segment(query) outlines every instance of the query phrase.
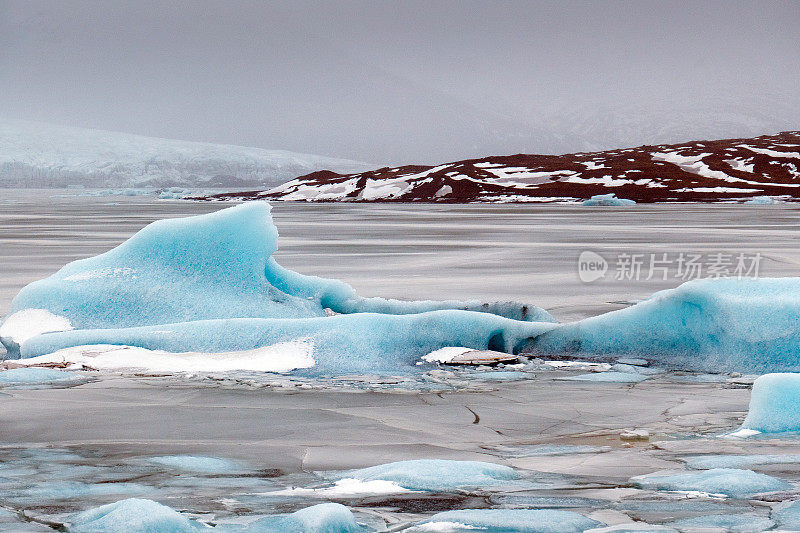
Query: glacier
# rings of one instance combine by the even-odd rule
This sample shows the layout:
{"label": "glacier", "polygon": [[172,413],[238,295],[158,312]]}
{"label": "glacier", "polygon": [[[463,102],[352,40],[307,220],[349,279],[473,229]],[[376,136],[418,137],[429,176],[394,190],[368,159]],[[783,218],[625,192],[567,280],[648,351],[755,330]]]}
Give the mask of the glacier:
{"label": "glacier", "polygon": [[250,202],[206,215],[154,222],[114,249],[100,255],[70,263],[50,277],[27,285],[13,300],[11,313],[0,330],[0,339],[12,357],[35,357],[70,348],[103,345],[129,346],[157,352],[227,354],[301,342],[313,348],[314,372],[395,371],[411,366],[427,353],[448,346],[516,352],[528,339],[554,327],[555,320],[545,311],[535,306],[508,302],[406,301],[359,297],[353,288],[341,281],[300,274],[281,267],[271,255],[277,250],[278,236],[267,202]]}
{"label": "glacier", "polygon": [[372,165],[356,161],[277,150],[156,138],[117,132],[88,129],[17,120],[1,119],[0,124],[0,187],[37,188],[57,188],[78,186],[100,188],[193,186],[198,187],[274,186],[301,175],[324,169],[340,172],[357,172],[371,169]]}

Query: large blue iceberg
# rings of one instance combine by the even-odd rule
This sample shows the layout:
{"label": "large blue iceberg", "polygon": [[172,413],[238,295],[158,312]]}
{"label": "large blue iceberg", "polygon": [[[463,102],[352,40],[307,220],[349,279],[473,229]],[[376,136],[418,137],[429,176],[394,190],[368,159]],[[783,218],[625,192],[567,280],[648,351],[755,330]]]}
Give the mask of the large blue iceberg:
{"label": "large blue iceberg", "polygon": [[299,274],[281,267],[271,256],[277,249],[278,235],[266,202],[251,202],[207,215],[158,221],[150,225],[119,246],[99,256],[72,262],[50,277],[27,285],[12,302],[12,313],[0,330],[0,338],[12,356],[30,357],[81,345],[124,345],[169,352],[195,352],[214,353],[250,350],[279,343],[300,340],[312,346],[316,372],[400,370],[404,364],[410,367],[424,354],[449,345],[511,352],[519,349],[528,339],[552,327],[554,320],[547,312],[535,306],[511,303],[408,301],[358,297],[353,288],[340,281]]}
{"label": "large blue iceberg", "polygon": [[266,202],[251,202],[207,215],[154,222],[118,247],[96,257],[73,262],[49,278],[29,284],[13,299],[12,313],[0,328],[0,339],[12,357],[33,357],[83,346],[132,346],[153,357],[190,352],[193,357],[259,351],[259,357],[272,357],[286,346],[304,345],[297,363],[283,362],[272,371],[300,369],[300,373],[320,375],[356,372],[400,372],[413,370],[421,357],[445,346],[541,355],[617,358],[621,356],[642,357],[670,367],[696,370],[754,372],[800,370],[800,278],[694,280],[661,292],[631,307],[563,325],[538,306],[509,302],[409,301],[359,297],[352,287],[340,281],[305,275],[282,268],[271,255],[277,250],[277,233]]}
{"label": "large blue iceberg", "polygon": [[539,336],[527,347],[526,351],[555,354],[575,354],[607,356],[625,355],[655,359],[668,366],[715,371],[760,371],[800,369],[800,278],[733,279],[733,278],[692,280],[674,289],[664,290],[631,307],[559,326]]}

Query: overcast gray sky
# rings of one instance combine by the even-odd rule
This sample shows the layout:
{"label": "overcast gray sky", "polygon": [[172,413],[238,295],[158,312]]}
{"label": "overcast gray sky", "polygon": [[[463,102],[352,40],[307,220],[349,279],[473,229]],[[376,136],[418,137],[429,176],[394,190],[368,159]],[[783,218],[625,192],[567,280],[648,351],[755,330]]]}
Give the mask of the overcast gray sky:
{"label": "overcast gray sky", "polygon": [[800,1],[716,2],[599,2],[341,1],[337,2],[191,1],[0,1],[0,116],[168,137],[304,151],[381,163],[435,162],[496,153],[556,153],[672,140],[757,134],[800,127]]}

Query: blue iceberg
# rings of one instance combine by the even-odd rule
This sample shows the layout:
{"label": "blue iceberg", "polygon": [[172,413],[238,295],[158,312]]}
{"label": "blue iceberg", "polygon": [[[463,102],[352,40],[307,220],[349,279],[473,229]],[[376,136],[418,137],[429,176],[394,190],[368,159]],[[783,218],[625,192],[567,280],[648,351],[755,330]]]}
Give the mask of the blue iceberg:
{"label": "blue iceberg", "polygon": [[170,468],[191,472],[210,474],[222,474],[240,471],[242,468],[238,462],[228,459],[204,456],[186,455],[173,455],[169,456],[161,456],[149,458],[149,462]]}
{"label": "blue iceberg", "polygon": [[[213,353],[249,350],[300,339],[313,345],[317,372],[332,372],[387,369],[398,370],[404,363],[410,366],[426,353],[449,345],[513,352],[534,336],[552,327],[555,321],[546,311],[534,306],[505,302],[488,304],[477,301],[406,301],[359,297],[351,287],[340,281],[299,274],[281,267],[271,256],[277,249],[278,234],[266,202],[251,202],[207,215],[159,221],[151,224],[119,246],[98,256],[70,263],[51,277],[27,285],[12,302],[12,313],[0,331],[0,338],[12,356],[31,357],[70,347],[101,344],[133,346],[153,350]],[[25,316],[48,316],[45,326],[35,327]]]}
{"label": "blue iceberg", "polygon": [[744,204],[757,205],[774,205],[780,203],[773,198],[769,196],[759,196],[748,199]]}
{"label": "blue iceberg", "polygon": [[201,530],[201,526],[172,509],[168,507],[151,500],[131,498],[84,511],[72,516],[69,521],[68,531],[76,533],[105,533],[117,531],[124,531],[132,533],[196,533]]}
{"label": "blue iceberg", "polygon": [[429,531],[466,532],[479,531],[492,533],[578,533],[601,526],[601,523],[574,512],[558,510],[514,509],[465,509],[438,513],[410,531]]}
{"label": "blue iceberg", "polygon": [[754,494],[787,490],[791,488],[790,484],[783,480],[749,470],[719,468],[696,472],[656,473],[630,478],[634,485],[647,489],[674,491],[693,491],[714,494],[720,494],[740,498],[749,496]]}
{"label": "blue iceberg", "polygon": [[773,521],[768,518],[756,515],[742,514],[731,514],[727,515],[719,514],[714,514],[673,521],[670,525],[682,531],[685,530],[704,529],[721,530],[732,533],[760,533],[769,530],[775,525]]}
{"label": "blue iceberg", "polygon": [[511,467],[485,462],[429,459],[394,462],[341,473],[339,477],[343,479],[355,479],[366,482],[380,480],[394,483],[405,489],[412,490],[443,492],[478,487],[487,487],[497,485],[501,483],[520,479],[521,475]]}
{"label": "blue iceberg", "polygon": [[790,503],[779,506],[773,509],[771,516],[772,519],[776,521],[780,528],[784,530],[795,531],[800,531],[800,501],[795,501]]}
{"label": "blue iceberg", "polygon": [[609,193],[607,194],[595,195],[588,199],[583,201],[581,205],[588,206],[625,206],[636,205],[635,201],[628,199],[623,199],[617,198],[615,193]]}
{"label": "blue iceberg", "polygon": [[768,433],[800,431],[800,373],[773,373],[761,376],[754,381],[747,417],[742,424],[742,429]]}
{"label": "blue iceberg", "polygon": [[[262,518],[241,529],[242,533],[285,533],[289,532],[306,533],[360,533],[367,530],[356,522],[352,513],[346,506],[336,503],[323,503],[300,510],[290,514]],[[231,532],[241,530],[234,528],[230,528]],[[218,528],[227,531],[225,528]]]}
{"label": "blue iceberg", "polygon": [[800,278],[724,279],[704,279],[687,282],[676,288],[658,292],[646,300],[630,307],[571,323],[560,325],[536,338],[524,351],[554,354],[595,354],[608,357],[620,355],[644,357],[675,367],[697,370],[753,372],[800,369]]}

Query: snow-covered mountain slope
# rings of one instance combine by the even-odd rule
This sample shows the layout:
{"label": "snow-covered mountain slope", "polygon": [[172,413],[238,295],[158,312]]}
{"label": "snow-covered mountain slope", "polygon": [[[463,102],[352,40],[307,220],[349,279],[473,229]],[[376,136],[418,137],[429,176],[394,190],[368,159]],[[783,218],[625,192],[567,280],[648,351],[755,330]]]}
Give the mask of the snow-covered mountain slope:
{"label": "snow-covered mountain slope", "polygon": [[529,155],[493,156],[449,163],[437,166],[406,166],[380,169],[356,174],[339,174],[323,170],[303,176],[267,191],[212,196],[208,199],[260,198],[309,201],[356,201],[521,202],[588,198],[594,195],[613,192],[619,197],[644,202],[677,201],[718,201],[768,195],[800,200],[800,131],[749,138],[694,142],[562,155]]}
{"label": "snow-covered mountain slope", "polygon": [[276,150],[155,138],[115,132],[58,126],[42,123],[0,119],[0,187],[41,188],[74,186],[93,187],[193,186],[214,187],[273,186],[303,174],[324,169],[346,172],[362,171],[374,167],[362,162]]}

